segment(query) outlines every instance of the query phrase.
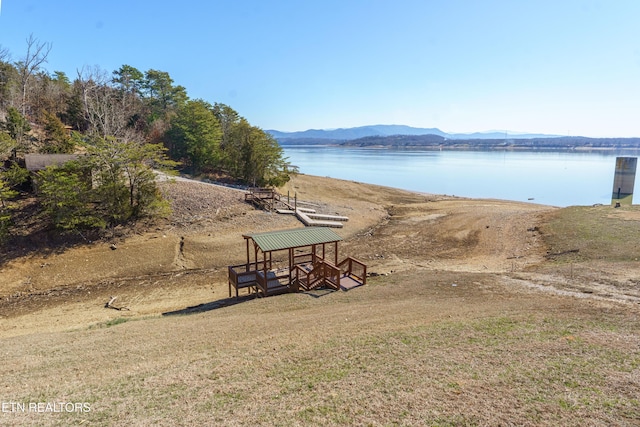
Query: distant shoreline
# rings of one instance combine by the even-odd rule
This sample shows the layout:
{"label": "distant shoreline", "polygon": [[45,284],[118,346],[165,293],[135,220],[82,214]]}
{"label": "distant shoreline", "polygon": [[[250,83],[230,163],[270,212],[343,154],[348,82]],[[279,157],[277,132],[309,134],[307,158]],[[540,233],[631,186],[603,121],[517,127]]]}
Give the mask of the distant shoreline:
{"label": "distant shoreline", "polygon": [[488,139],[451,139],[436,135],[394,135],[392,136],[372,136],[354,139],[297,138],[282,138],[277,141],[282,146],[319,146],[381,148],[437,150],[437,151],[448,150],[482,151],[491,150],[528,151],[612,151],[619,150],[640,151],[640,138],[596,138],[574,137],[535,138],[523,139],[514,138]]}
{"label": "distant shoreline", "polygon": [[544,151],[560,151],[564,152],[577,151],[629,151],[640,152],[640,147],[633,148],[625,147],[590,147],[586,146],[572,147],[543,147],[513,146],[484,146],[480,147],[472,146],[446,146],[438,147],[430,146],[408,145],[404,146],[396,145],[363,145],[337,144],[328,144],[325,146],[352,148],[366,148],[389,149],[419,149],[433,151],[523,151],[539,152]]}
{"label": "distant shoreline", "polygon": [[501,145],[492,146],[488,145],[479,146],[467,145],[445,145],[441,146],[427,145],[382,145],[380,144],[372,145],[341,143],[300,143],[292,144],[281,144],[282,147],[321,147],[344,148],[389,149],[421,150],[428,151],[509,151],[532,152],[612,152],[618,151],[623,152],[636,153],[640,155],[640,147],[598,146],[600,147],[586,146],[550,146],[538,147],[514,145],[505,146]]}

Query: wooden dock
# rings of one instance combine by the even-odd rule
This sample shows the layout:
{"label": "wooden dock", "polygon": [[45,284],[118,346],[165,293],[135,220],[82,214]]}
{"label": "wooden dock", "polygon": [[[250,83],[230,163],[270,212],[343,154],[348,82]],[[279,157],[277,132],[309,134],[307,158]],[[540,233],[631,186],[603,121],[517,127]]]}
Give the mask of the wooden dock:
{"label": "wooden dock", "polygon": [[343,221],[349,221],[347,217],[319,214],[307,212],[297,209],[295,212],[296,217],[304,224],[307,226],[319,226],[339,228],[343,227]]}
{"label": "wooden dock", "polygon": [[272,211],[281,214],[290,214],[294,215],[306,226],[315,226],[339,228],[343,228],[343,222],[348,221],[349,217],[343,216],[317,213],[316,209],[305,207],[299,207],[298,204],[303,204],[307,206],[317,206],[311,203],[294,200],[293,206],[290,202],[290,198],[281,195],[273,189],[265,188],[251,188],[245,195],[245,201],[265,210]]}

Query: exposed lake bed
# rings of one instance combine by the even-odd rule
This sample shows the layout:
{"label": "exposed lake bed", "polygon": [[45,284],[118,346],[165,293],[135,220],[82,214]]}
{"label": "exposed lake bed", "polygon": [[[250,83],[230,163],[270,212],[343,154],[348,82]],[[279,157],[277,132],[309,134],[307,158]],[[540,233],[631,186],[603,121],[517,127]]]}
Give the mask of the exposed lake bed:
{"label": "exposed lake bed", "polygon": [[[169,197],[182,204],[190,196],[197,199],[175,212],[169,222],[118,240],[114,251],[107,240],[48,254],[33,254],[3,264],[3,279],[16,278],[13,288],[5,282],[0,295],[0,330],[6,362],[0,372],[6,380],[5,399],[22,402],[41,395],[91,403],[91,413],[51,416],[52,424],[134,424],[156,422],[158,408],[167,408],[161,415],[174,424],[237,424],[256,425],[317,424],[350,425],[366,424],[447,425],[522,425],[633,424],[640,410],[638,399],[640,281],[637,207],[574,207],[563,209],[529,203],[449,197],[300,174],[280,189],[350,217],[339,233],[345,238],[340,250],[365,262],[372,274],[366,285],[348,292],[331,292],[319,297],[303,293],[228,302],[227,266],[242,261],[246,248],[241,235],[250,231],[301,227],[293,217],[256,210],[219,186],[176,181]],[[13,425],[40,425],[44,419],[38,414],[1,413],[0,420]],[[104,307],[115,296],[123,312]],[[213,215],[212,204],[220,199],[222,215]],[[270,396],[265,404],[256,405],[254,396]]]}

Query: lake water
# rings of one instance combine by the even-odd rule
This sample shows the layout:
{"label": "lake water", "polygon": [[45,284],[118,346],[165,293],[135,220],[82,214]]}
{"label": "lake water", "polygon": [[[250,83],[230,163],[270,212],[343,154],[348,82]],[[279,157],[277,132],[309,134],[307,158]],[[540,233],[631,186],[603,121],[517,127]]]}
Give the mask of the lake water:
{"label": "lake water", "polygon": [[610,204],[611,198],[616,156],[638,156],[639,152],[633,154],[612,151],[602,152],[478,151],[436,151],[404,149],[346,148],[331,146],[283,146],[286,157],[305,174],[323,176],[376,184],[421,192],[479,198],[492,198],[531,202],[556,206]]}

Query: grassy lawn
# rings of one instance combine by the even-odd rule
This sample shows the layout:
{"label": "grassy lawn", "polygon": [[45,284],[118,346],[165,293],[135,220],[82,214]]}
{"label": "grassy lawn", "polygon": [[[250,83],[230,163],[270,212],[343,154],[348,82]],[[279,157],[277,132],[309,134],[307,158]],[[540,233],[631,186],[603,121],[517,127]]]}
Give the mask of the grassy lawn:
{"label": "grassy lawn", "polygon": [[150,318],[65,333],[13,338],[3,344],[5,362],[0,369],[4,382],[3,399],[21,402],[69,401],[90,403],[91,412],[62,414],[0,414],[0,423],[15,425],[402,425],[454,426],[463,425],[632,425],[640,422],[640,324],[636,313],[616,310],[614,306],[589,304],[559,297],[513,293],[500,284],[498,276],[406,273],[373,279],[371,284],[348,293],[334,293],[316,299],[304,294],[268,298],[195,315]]}
{"label": "grassy lawn", "polygon": [[610,206],[597,206],[591,207],[575,206],[558,210],[550,217],[548,222],[541,230],[550,248],[550,254],[562,254],[564,255],[551,258],[560,262],[575,261],[603,260],[612,262],[625,261],[636,261],[640,259],[640,244],[640,206],[626,206],[615,209]]}
{"label": "grassy lawn", "polygon": [[[269,426],[305,426],[309,425],[362,426],[583,426],[640,425],[640,308],[636,303],[594,298],[580,298],[522,288],[507,275],[436,270],[416,267],[369,279],[368,285],[346,292],[320,294],[292,294],[250,301],[191,315],[123,317],[62,332],[25,335],[2,339],[0,403],[74,402],[89,405],[90,411],[34,413],[1,410],[0,425],[190,426],[194,425]],[[553,211],[539,231],[549,249],[549,269],[566,270],[566,263],[609,263],[632,268],[640,253],[640,208],[599,206],[566,208]],[[625,286],[634,287],[638,282],[626,280]]]}

